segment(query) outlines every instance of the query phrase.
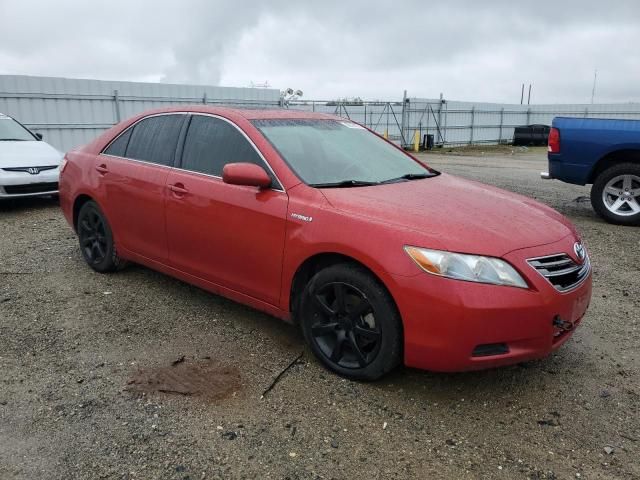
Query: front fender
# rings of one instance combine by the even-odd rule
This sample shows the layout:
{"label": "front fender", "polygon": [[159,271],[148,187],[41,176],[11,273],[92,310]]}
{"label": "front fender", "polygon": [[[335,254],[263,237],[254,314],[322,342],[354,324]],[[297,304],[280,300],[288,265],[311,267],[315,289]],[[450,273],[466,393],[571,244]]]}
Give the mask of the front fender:
{"label": "front fender", "polygon": [[[406,232],[391,228],[387,225],[374,223],[369,219],[362,219],[355,217],[348,217],[338,212],[320,209],[303,220],[289,216],[283,261],[282,285],[280,307],[284,310],[289,310],[292,284],[296,274],[305,261],[315,256],[323,254],[338,254],[352,259],[368,268],[392,292],[393,276],[410,277],[421,274],[420,270],[404,251],[404,244],[422,244],[410,231]],[[354,239],[361,240],[354,243]]]}

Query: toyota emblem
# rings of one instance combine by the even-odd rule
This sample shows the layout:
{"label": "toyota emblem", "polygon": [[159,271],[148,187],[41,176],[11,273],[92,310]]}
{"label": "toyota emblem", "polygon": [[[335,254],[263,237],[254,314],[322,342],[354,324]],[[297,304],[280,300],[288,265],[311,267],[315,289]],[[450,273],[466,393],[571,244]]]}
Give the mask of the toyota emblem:
{"label": "toyota emblem", "polygon": [[586,252],[584,246],[580,243],[576,242],[574,245],[574,251],[576,255],[581,262],[585,262],[584,261],[586,257]]}

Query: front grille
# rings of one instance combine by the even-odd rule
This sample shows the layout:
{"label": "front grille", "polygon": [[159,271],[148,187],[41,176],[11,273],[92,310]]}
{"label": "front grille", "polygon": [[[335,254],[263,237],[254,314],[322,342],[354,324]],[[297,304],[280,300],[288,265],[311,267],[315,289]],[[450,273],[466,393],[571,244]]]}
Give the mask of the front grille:
{"label": "front grille", "polygon": [[24,167],[8,167],[1,169],[9,172],[20,172],[29,173],[33,175],[38,174],[43,171],[53,170],[59,167],[55,166],[46,166]]}
{"label": "front grille", "polygon": [[53,192],[58,190],[58,182],[50,182],[48,183],[39,183],[20,185],[5,185],[4,188],[5,192],[10,195],[29,194],[49,192]]}
{"label": "front grille", "polygon": [[558,254],[549,256],[530,259],[527,262],[544,277],[560,292],[565,292],[573,289],[580,285],[587,277],[590,271],[590,262],[588,256],[585,256],[584,264],[579,264],[566,254]]}

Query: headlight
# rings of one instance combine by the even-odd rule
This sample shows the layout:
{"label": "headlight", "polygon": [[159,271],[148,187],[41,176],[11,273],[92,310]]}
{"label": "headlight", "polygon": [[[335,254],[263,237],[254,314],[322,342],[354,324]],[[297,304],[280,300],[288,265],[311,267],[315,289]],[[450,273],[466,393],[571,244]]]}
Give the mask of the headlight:
{"label": "headlight", "polygon": [[498,285],[512,286],[522,288],[528,288],[527,283],[510,264],[497,258],[462,254],[421,248],[409,246],[404,246],[406,253],[415,261],[418,266],[428,273],[454,279]]}

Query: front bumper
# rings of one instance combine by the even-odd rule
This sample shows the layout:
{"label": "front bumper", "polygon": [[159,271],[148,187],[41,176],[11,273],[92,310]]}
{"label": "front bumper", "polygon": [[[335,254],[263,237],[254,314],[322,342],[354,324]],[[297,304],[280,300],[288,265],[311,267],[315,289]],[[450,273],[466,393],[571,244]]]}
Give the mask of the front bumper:
{"label": "front bumper", "polygon": [[423,273],[410,277],[395,276],[392,291],[403,319],[405,346],[404,357],[407,366],[434,371],[461,371],[497,367],[545,357],[565,343],[574,331],[561,328],[558,318],[577,326],[583,319],[591,299],[591,275],[576,288],[566,293],[560,293],[543,277],[526,263],[526,259],[556,253],[570,253],[575,239],[569,237],[554,244],[512,252],[504,257],[521,272],[531,285],[530,289],[488,285],[447,279]]}
{"label": "front bumper", "polygon": [[58,193],[59,169],[55,169],[43,171],[36,175],[32,175],[25,172],[9,172],[0,170],[0,199],[30,197],[52,195]]}

